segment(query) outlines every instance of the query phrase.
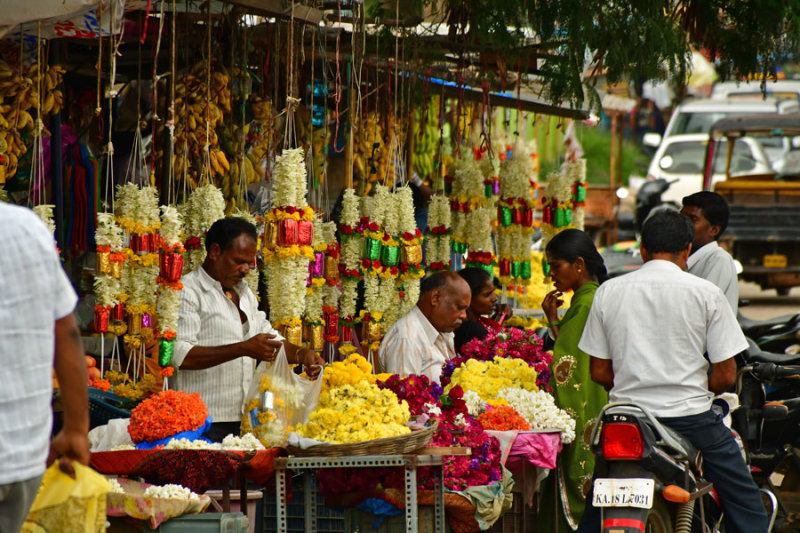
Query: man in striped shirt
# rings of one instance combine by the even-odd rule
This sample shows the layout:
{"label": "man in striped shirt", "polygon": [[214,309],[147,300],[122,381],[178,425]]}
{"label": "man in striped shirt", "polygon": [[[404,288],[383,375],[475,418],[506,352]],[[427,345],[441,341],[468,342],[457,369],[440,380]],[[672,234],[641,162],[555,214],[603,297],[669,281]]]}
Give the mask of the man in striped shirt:
{"label": "man in striped shirt", "polygon": [[323,361],[313,350],[302,348],[288,342],[273,328],[263,312],[258,309],[258,301],[244,279],[255,263],[257,236],[255,227],[244,219],[232,217],[219,220],[212,225],[207,234],[205,243],[207,256],[202,266],[184,277],[173,365],[178,371],[171,387],[189,392],[199,392],[215,422],[205,436],[218,441],[230,433],[238,434],[244,401],[258,361],[272,361],[283,346],[289,363],[303,364],[307,373],[312,377],[318,376]]}
{"label": "man in striped shirt", "polygon": [[419,301],[415,307],[400,319],[390,328],[382,342],[379,350],[380,360],[384,372],[395,373],[405,377],[411,374],[424,375],[438,383],[442,370],[442,365],[451,358],[455,357],[453,333],[466,318],[466,311],[471,301],[471,289],[462,277],[452,271],[443,271],[426,278],[421,284]]}

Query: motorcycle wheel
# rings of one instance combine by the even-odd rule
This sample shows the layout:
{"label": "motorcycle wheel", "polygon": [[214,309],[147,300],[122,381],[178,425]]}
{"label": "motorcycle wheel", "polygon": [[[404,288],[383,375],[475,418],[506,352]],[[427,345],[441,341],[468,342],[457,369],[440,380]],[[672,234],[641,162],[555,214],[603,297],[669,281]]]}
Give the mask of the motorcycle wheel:
{"label": "motorcycle wheel", "polygon": [[656,499],[648,514],[644,532],[647,533],[672,533],[674,532],[671,514],[667,506],[666,502],[660,499]]}

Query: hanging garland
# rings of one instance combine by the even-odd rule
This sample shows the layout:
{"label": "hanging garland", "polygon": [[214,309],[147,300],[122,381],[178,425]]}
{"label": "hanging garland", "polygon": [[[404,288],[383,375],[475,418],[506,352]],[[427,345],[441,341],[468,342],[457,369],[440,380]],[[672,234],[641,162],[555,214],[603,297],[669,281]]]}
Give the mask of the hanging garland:
{"label": "hanging garland", "polygon": [[339,341],[338,328],[340,317],[338,306],[340,296],[339,277],[340,247],[336,240],[336,224],[332,222],[323,222],[322,227],[323,241],[326,245],[326,249],[324,261],[324,273],[325,283],[322,288],[323,297],[324,341],[330,344],[331,355],[327,361],[332,362],[333,345]]}
{"label": "hanging garland", "polygon": [[530,248],[533,231],[533,212],[535,204],[533,197],[536,174],[534,162],[529,151],[522,141],[518,141],[511,154],[501,163],[500,178],[500,197],[497,204],[497,237],[500,279],[502,284],[506,286],[529,284],[531,277]]}
{"label": "hanging garland", "polygon": [[340,323],[343,327],[343,341],[350,341],[349,333],[351,328],[355,326],[356,316],[357,287],[361,274],[362,235],[361,234],[359,200],[352,188],[344,189],[342,204],[342,213],[339,227],[340,241],[340,256],[338,268],[342,286],[342,290],[339,300]]}
{"label": "hanging garland", "polygon": [[[259,297],[259,278],[260,272],[258,266],[257,256],[254,264],[250,269],[244,280],[258,300]],[[252,224],[256,227],[258,234],[258,219],[248,211],[244,210],[236,210],[231,216],[243,219]],[[257,250],[259,247],[257,242],[257,244]]]}
{"label": "hanging garland", "polygon": [[97,218],[98,225],[95,233],[96,251],[96,268],[94,282],[94,290],[96,298],[94,327],[96,332],[103,333],[110,332],[117,336],[123,334],[127,328],[124,322],[124,301],[126,296],[123,292],[122,280],[123,274],[123,263],[128,256],[122,252],[124,233],[121,227],[116,224],[113,213],[98,213]]}
{"label": "hanging garland", "polygon": [[159,355],[158,361],[162,369],[160,374],[165,378],[170,377],[174,371],[171,365],[174,349],[174,340],[177,334],[177,326],[179,318],[180,300],[180,293],[183,287],[180,280],[182,273],[184,260],[182,253],[185,251],[181,242],[182,222],[180,214],[174,206],[161,206],[161,247],[158,278],[159,290],[156,311],[158,319]]}
{"label": "hanging garland", "polygon": [[425,253],[428,271],[433,272],[444,270],[448,270],[452,267],[450,238],[453,232],[451,225],[451,208],[449,199],[444,195],[438,194],[431,197],[428,212],[428,219],[426,231]]}
{"label": "hanging garland", "polygon": [[364,211],[371,216],[361,220],[365,226],[363,230],[364,246],[361,266],[364,278],[365,296],[364,294],[365,307],[360,316],[363,326],[361,341],[370,347],[370,352],[375,350],[382,337],[384,315],[390,306],[392,297],[396,294],[393,288],[394,278],[399,272],[399,244],[386,229],[397,228],[397,212],[392,207],[392,198],[387,187],[381,183],[375,185],[375,193],[373,197],[365,199]]}
{"label": "hanging garland", "polygon": [[[395,191],[396,203],[398,214],[398,228],[397,239],[400,243],[401,250],[399,267],[400,271],[397,284],[398,294],[398,305],[394,306],[398,309],[397,318],[403,316],[415,306],[419,298],[420,292],[420,280],[425,274],[422,253],[422,235],[416,224],[414,213],[413,194],[409,186],[399,188]],[[395,320],[386,326],[391,327]]]}
{"label": "hanging garland", "polygon": [[305,322],[306,332],[305,337],[308,342],[309,347],[318,353],[322,351],[324,343],[323,296],[323,288],[326,284],[325,271],[325,256],[328,246],[324,239],[322,218],[318,213],[313,220],[313,234],[312,247],[314,251],[314,260],[308,263],[308,277],[306,283],[305,310]]}
{"label": "hanging garland", "polygon": [[190,195],[186,203],[181,206],[184,225],[184,232],[187,237],[184,246],[186,253],[184,265],[184,273],[194,271],[202,264],[206,257],[205,242],[205,234],[214,222],[224,217],[225,201],[222,191],[217,187],[211,184],[207,184],[196,188]]}
{"label": "hanging garland", "polygon": [[263,253],[268,281],[268,295],[270,306],[270,320],[289,342],[300,346],[303,336],[301,319],[305,309],[306,284],[310,260],[314,259],[312,244],[314,238],[313,211],[306,202],[307,179],[303,148],[283,149],[282,154],[276,158],[272,187],[272,210],[265,215],[265,236]]}

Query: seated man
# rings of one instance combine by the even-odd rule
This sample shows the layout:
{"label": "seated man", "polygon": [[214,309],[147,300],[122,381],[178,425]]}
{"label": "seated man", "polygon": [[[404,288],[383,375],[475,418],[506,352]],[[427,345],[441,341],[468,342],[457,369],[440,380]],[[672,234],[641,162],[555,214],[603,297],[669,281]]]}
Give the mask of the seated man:
{"label": "seated man", "polygon": [[455,356],[452,332],[459,327],[466,318],[466,311],[470,303],[471,293],[469,286],[457,273],[444,271],[434,274],[422,281],[418,304],[390,328],[380,346],[379,354],[383,371],[404,376],[411,374],[425,375],[433,381],[438,382],[445,362]]}
{"label": "seated man", "polygon": [[[639,270],[605,282],[597,291],[578,347],[590,355],[591,379],[609,389],[609,402],[628,402],[647,408],[663,423],[682,434],[703,453],[705,474],[717,490],[725,516],[725,532],[755,533],[767,531],[767,518],[759,493],[731,432],[711,408],[712,395],[727,391],[735,382],[736,366],[733,356],[748,346],[722,291],[710,282],[685,272],[694,232],[690,220],[675,210],[657,212],[646,221],[642,230],[641,251],[644,264]],[[599,511],[589,505],[579,531],[598,531],[600,526]]]}
{"label": "seated man", "polygon": [[717,242],[727,227],[730,214],[730,209],[725,199],[717,193],[709,191],[700,191],[683,198],[681,212],[692,221],[695,231],[691,253],[687,262],[688,272],[714,283],[723,291],[736,316],[738,309],[738,277],[734,260],[726,250],[718,246]]}
{"label": "seated man", "polygon": [[200,393],[213,419],[212,427],[204,436],[219,442],[229,433],[238,435],[245,397],[250,385],[257,361],[272,361],[283,345],[289,362],[306,365],[305,371],[314,378],[318,374],[322,361],[313,350],[296,346],[288,342],[273,328],[263,312],[259,310],[256,297],[244,280],[255,261],[257,237],[255,226],[240,218],[225,218],[213,223],[206,236],[207,257],[200,267],[184,276],[180,304],[180,315],[172,365],[178,370],[170,385],[175,389]]}

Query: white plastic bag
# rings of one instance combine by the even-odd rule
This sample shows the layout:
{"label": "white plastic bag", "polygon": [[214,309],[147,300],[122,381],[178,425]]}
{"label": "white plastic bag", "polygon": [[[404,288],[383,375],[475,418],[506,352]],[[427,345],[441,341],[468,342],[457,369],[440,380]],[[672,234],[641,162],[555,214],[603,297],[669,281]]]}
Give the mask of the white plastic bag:
{"label": "white plastic bag", "polygon": [[242,422],[242,433],[252,432],[266,447],[284,446],[286,442],[288,433],[296,427],[306,423],[310,414],[317,406],[322,386],[322,371],[314,381],[296,374],[288,363],[283,346],[271,365],[264,362],[259,363],[246,398]]}

